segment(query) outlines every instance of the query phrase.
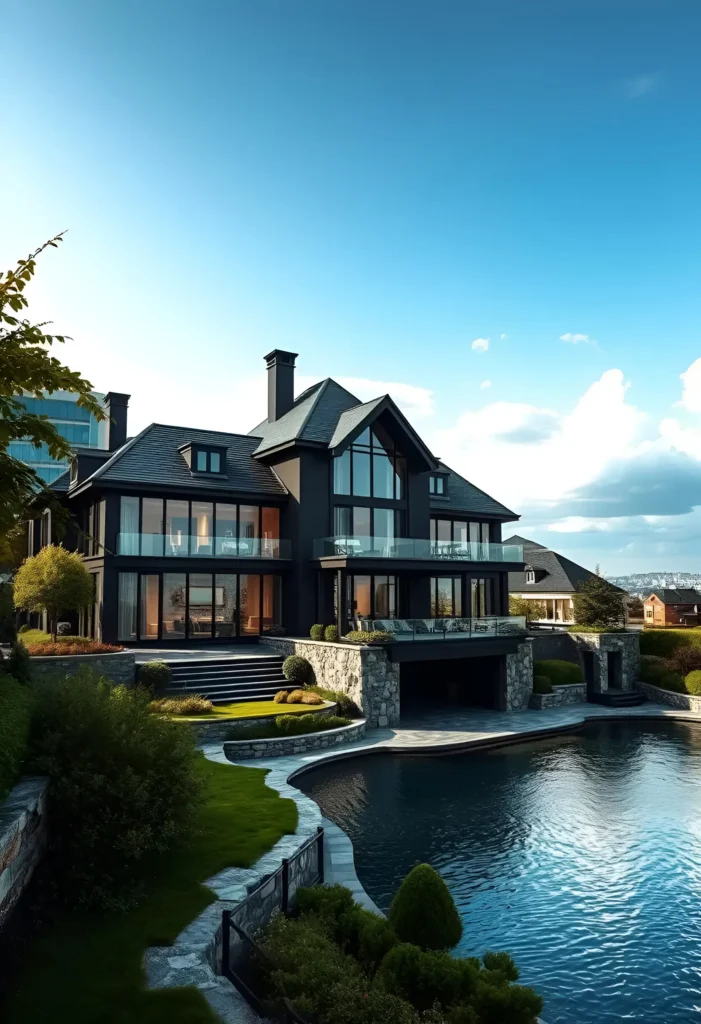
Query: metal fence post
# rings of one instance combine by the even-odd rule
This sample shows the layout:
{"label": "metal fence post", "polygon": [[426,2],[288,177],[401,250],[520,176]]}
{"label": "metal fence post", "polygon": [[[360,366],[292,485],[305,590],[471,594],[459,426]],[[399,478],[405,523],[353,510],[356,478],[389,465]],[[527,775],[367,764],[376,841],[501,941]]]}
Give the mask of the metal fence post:
{"label": "metal fence post", "polygon": [[322,826],[317,826],[317,845],[318,871],[320,885],[324,883],[324,830]]}
{"label": "metal fence post", "polygon": [[289,860],[285,857],[282,861],[282,910],[285,915],[287,915],[289,898]]}

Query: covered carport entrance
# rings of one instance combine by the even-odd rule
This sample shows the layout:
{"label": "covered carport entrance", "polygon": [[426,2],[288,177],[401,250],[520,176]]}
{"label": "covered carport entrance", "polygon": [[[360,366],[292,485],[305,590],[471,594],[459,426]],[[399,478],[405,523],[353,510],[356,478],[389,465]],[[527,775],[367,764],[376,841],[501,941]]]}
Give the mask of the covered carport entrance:
{"label": "covered carport entrance", "polygon": [[400,715],[432,708],[448,707],[499,710],[503,707],[503,680],[505,669],[504,656],[461,658],[432,661],[403,663],[400,670]]}

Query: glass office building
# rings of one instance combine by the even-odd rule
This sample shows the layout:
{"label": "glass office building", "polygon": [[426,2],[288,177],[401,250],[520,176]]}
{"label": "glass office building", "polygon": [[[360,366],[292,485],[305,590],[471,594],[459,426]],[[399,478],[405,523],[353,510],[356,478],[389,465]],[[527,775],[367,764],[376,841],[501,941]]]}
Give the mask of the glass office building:
{"label": "glass office building", "polygon": [[[47,416],[63,437],[75,446],[107,449],[107,421],[98,422],[89,411],[77,405],[77,395],[67,392],[57,391],[40,399],[30,396],[21,399],[29,412]],[[29,441],[21,440],[9,443],[9,454],[31,466],[46,483],[51,483],[69,467],[67,462],[53,459],[44,445],[35,448]],[[93,392],[93,396],[102,402],[105,395]]]}

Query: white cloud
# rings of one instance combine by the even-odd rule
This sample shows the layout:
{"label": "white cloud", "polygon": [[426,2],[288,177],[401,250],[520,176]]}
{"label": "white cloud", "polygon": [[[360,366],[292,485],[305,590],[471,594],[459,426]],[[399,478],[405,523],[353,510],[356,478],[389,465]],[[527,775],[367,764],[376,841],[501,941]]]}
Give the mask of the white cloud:
{"label": "white cloud", "polygon": [[491,388],[492,384],[492,381],[488,379],[482,381],[479,385],[480,389],[486,389]]}
{"label": "white cloud", "polygon": [[401,382],[390,382],[364,378],[336,376],[336,381],[364,402],[388,393],[399,407],[407,416],[410,420],[424,419],[434,414],[433,394],[431,390],[414,385]]}
{"label": "white cloud", "polygon": [[612,532],[612,524],[606,520],[588,518],[577,516],[569,516],[550,524],[546,527],[550,531],[561,533],[602,532]]}
{"label": "white cloud", "polygon": [[679,404],[691,412],[697,413],[701,412],[701,358],[697,358],[680,377],[683,382],[683,393]]}
{"label": "white cloud", "polygon": [[638,99],[656,90],[660,82],[660,76],[657,72],[650,74],[642,74],[626,79],[623,84],[623,89],[626,96],[631,99]]}
{"label": "white cloud", "polygon": [[500,334],[500,339],[503,340],[507,339],[508,337],[509,336],[505,333],[501,333],[503,334]]}
{"label": "white cloud", "polygon": [[582,343],[596,345],[597,343],[595,339],[591,338],[586,334],[568,332],[560,336],[560,340],[573,344]]}
{"label": "white cloud", "polygon": [[490,342],[490,338],[483,338],[479,337],[473,341],[471,347],[473,351],[480,352],[484,352],[488,350]]}

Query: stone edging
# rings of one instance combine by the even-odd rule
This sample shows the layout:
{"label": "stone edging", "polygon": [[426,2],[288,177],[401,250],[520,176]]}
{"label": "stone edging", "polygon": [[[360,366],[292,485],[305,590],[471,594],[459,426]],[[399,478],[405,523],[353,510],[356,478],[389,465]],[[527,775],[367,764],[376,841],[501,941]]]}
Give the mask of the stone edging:
{"label": "stone edging", "polygon": [[701,696],[665,690],[656,686],[638,681],[636,684],[638,690],[651,701],[662,703],[681,710],[686,710],[697,713],[701,713]]}
{"label": "stone edging", "polygon": [[34,678],[40,680],[49,679],[56,676],[72,676],[85,666],[94,668],[114,684],[133,685],[135,677],[135,653],[132,649],[123,651],[61,656],[31,656],[31,671]]}
{"label": "stone edging", "polygon": [[28,776],[20,780],[0,804],[0,927],[5,923],[29,882],[34,870],[43,856],[47,837],[47,827],[46,810],[49,782],[48,778]]}
{"label": "stone edging", "polygon": [[529,708],[539,710],[544,708],[557,707],[586,701],[586,683],[554,685],[551,693],[532,693],[529,702]]}
{"label": "stone edging", "polygon": [[[182,724],[191,727],[198,743],[220,742],[225,740],[228,732],[233,726],[243,726],[252,727],[257,725],[269,723],[277,715],[267,715],[267,716],[247,718],[235,718],[199,721],[190,719],[183,720]],[[297,714],[314,713],[321,715],[337,714],[337,703],[323,701],[322,705],[309,705],[309,712],[293,712]],[[285,704],[280,704],[281,710],[276,714],[285,714]],[[228,741],[232,742],[243,742],[241,741]]]}
{"label": "stone edging", "polygon": [[311,733],[252,740],[224,741],[224,751],[228,759],[235,763],[240,760],[259,759],[265,757],[285,757],[328,748],[362,739],[365,733],[366,721],[363,719],[342,727]]}

